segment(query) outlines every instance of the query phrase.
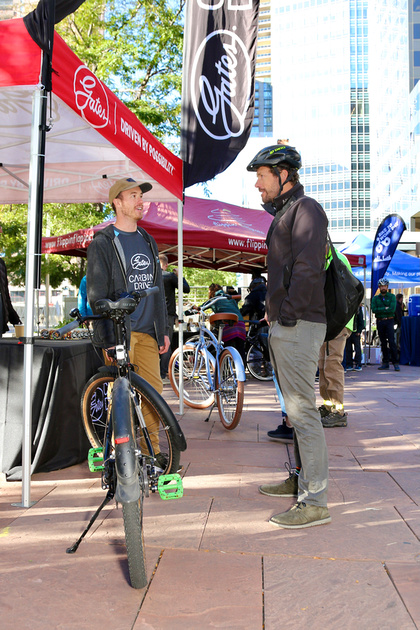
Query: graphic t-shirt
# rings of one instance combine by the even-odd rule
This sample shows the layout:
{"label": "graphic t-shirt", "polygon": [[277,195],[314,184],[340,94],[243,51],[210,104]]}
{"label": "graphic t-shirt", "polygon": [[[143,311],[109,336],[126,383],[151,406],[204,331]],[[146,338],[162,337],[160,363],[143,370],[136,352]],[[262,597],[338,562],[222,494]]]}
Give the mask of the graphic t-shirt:
{"label": "graphic t-shirt", "polygon": [[[140,232],[125,232],[115,229],[115,233],[119,240],[123,249],[125,258],[127,287],[128,292],[141,290],[153,286],[154,266],[154,258],[151,248]],[[135,311],[131,314],[130,318],[132,331],[146,333],[155,337],[154,316],[155,294],[141,300]]]}

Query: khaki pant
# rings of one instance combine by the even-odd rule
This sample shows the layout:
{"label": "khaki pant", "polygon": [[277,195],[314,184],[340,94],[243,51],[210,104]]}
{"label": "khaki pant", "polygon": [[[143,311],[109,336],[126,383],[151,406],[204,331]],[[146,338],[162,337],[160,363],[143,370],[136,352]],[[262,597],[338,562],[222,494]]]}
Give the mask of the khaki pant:
{"label": "khaki pant", "polygon": [[319,371],[319,391],[324,403],[328,403],[341,410],[344,405],[344,369],[342,364],[346,342],[351,333],[350,329],[344,328],[339,335],[331,341],[323,343],[320,350],[318,363]]}
{"label": "khaki pant", "polygon": [[[161,395],[164,387],[160,375],[160,357],[156,340],[148,334],[144,333],[131,332],[129,357],[135,372],[143,378]],[[159,420],[153,409],[142,398],[142,412],[148,429],[155,454],[160,453],[159,440]],[[105,361],[106,366],[111,364],[111,363],[104,353]],[[146,453],[145,445],[141,444],[142,451]]]}

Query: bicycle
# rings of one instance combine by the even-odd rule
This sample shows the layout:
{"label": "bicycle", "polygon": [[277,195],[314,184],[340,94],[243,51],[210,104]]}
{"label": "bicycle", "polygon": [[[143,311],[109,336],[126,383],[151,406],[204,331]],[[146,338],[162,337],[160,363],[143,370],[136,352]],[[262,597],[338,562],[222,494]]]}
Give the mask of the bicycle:
{"label": "bicycle", "polygon": [[267,381],[273,380],[273,368],[270,359],[268,344],[268,324],[264,321],[254,320],[250,320],[245,344],[246,360],[246,365],[251,375],[258,380]]}
{"label": "bicycle", "polygon": [[[216,403],[222,425],[228,430],[234,430],[239,423],[243,407],[245,372],[241,356],[235,348],[229,346],[225,348],[221,338],[225,322],[235,322],[239,319],[236,314],[226,313],[214,313],[209,318],[210,325],[218,327],[218,338],[206,326],[205,322],[206,316],[204,312],[218,301],[226,298],[226,296],[218,296],[207,301],[199,307],[193,307],[184,313],[188,315],[199,314],[199,333],[196,341],[189,340],[183,347],[182,354],[182,376],[183,398],[186,405],[198,409],[211,408],[208,420]],[[169,363],[168,374],[174,392],[179,396],[180,364],[180,350],[176,349],[172,355]]]}
{"label": "bicycle", "polygon": [[[107,491],[106,497],[79,538],[66,552],[74,553],[102,510],[111,499],[115,498],[122,508],[130,580],[132,588],[143,588],[147,583],[142,521],[144,496],[157,491],[162,499],[174,499],[183,495],[182,481],[178,472],[181,451],[186,449],[185,437],[172,411],[163,398],[142,378],[134,372],[128,356],[125,317],[133,312],[141,299],[159,290],[156,286],[148,289],[130,294],[114,302],[108,299],[99,300],[95,305],[98,315],[82,317],[76,308],[69,314],[77,320],[60,329],[60,336],[65,335],[73,329],[90,321],[106,318],[113,320],[116,341],[115,352],[115,365],[101,367],[85,386],[81,400],[83,426],[91,446],[88,456],[89,467],[92,472],[102,471],[102,488]],[[155,413],[159,423],[153,426],[145,421],[151,408]]]}

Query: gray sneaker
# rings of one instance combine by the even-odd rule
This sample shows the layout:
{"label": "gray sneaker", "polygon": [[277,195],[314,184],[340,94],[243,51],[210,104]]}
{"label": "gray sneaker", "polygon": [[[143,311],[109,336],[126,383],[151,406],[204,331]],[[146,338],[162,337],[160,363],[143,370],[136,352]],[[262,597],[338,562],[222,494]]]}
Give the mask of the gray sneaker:
{"label": "gray sneaker", "polygon": [[328,406],[323,404],[319,407],[318,408],[319,413],[320,411],[321,418],[328,416],[334,409],[334,406]]}
{"label": "gray sneaker", "polygon": [[338,410],[333,410],[328,416],[321,418],[322,425],[326,428],[337,427],[343,427],[347,426],[347,421],[348,413],[341,414]]}
{"label": "gray sneaker", "polygon": [[286,512],[275,515],[271,517],[269,522],[281,528],[294,529],[306,528],[326,524],[332,521],[327,507],[312,505],[308,505],[303,502],[299,502]]}
{"label": "gray sneaker", "polygon": [[287,479],[279,484],[269,485],[263,485],[259,487],[259,492],[263,494],[268,496],[279,497],[297,497],[298,493],[298,475],[294,472],[290,470],[288,479]]}

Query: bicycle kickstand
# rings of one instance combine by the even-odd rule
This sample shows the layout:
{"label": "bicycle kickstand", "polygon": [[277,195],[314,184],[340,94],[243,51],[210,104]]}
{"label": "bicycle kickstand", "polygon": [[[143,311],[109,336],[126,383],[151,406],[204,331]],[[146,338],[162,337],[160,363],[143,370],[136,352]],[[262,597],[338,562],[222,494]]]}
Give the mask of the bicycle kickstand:
{"label": "bicycle kickstand", "polygon": [[76,552],[80,544],[87,533],[99,515],[101,511],[113,498],[115,493],[110,490],[108,490],[107,494],[104,500],[94,514],[90,520],[87,526],[80,537],[72,546],[66,549],[66,553],[71,554]]}
{"label": "bicycle kickstand", "polygon": [[205,420],[205,422],[209,422],[210,418],[211,415],[213,410],[216,405],[216,403],[215,401],[212,405],[208,416]]}

